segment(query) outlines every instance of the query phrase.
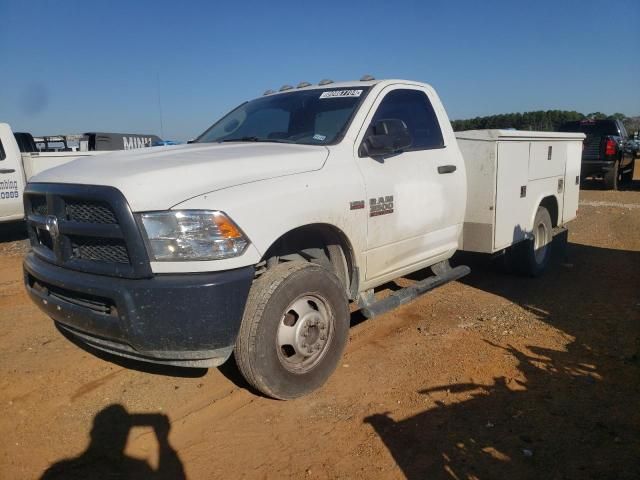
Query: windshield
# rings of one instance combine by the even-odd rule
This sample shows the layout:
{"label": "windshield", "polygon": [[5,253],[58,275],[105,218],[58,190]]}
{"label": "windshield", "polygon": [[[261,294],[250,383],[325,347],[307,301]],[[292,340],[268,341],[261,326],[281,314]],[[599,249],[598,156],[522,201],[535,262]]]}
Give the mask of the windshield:
{"label": "windshield", "polygon": [[347,88],[317,89],[298,91],[266,96],[244,103],[217,122],[200,136],[195,142],[212,142],[255,141],[293,143],[312,145],[326,145],[335,143],[341,139],[351,119],[368,91],[369,87],[351,87]]}

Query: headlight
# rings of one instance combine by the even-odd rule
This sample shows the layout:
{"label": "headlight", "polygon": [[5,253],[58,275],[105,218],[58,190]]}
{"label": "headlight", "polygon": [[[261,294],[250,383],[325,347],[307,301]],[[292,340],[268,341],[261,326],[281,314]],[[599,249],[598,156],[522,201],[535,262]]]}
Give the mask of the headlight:
{"label": "headlight", "polygon": [[158,261],[213,260],[234,257],[241,255],[248,245],[249,241],[240,229],[222,212],[201,210],[184,210],[180,211],[153,212],[140,214],[152,255]]}

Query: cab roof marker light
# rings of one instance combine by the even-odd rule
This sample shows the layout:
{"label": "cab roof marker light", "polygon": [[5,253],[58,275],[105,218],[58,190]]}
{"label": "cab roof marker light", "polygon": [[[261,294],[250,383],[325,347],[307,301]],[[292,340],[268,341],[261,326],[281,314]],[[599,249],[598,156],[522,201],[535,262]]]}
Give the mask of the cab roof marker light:
{"label": "cab roof marker light", "polygon": [[281,91],[285,91],[293,89],[293,86],[286,84],[288,85],[284,85],[278,90]]}
{"label": "cab roof marker light", "polygon": [[323,85],[327,85],[333,83],[334,83],[334,81],[330,79],[324,79],[320,81],[318,85],[323,86]]}
{"label": "cab roof marker light", "polygon": [[263,94],[263,96],[270,95],[274,93],[275,93],[275,91],[271,89],[266,90]]}
{"label": "cab roof marker light", "polygon": [[311,86],[311,83],[305,81],[301,81],[297,86],[297,88],[302,88],[306,87]]}
{"label": "cab roof marker light", "polygon": [[367,74],[366,74],[360,78],[360,81],[370,81],[375,80],[375,77],[371,75]]}

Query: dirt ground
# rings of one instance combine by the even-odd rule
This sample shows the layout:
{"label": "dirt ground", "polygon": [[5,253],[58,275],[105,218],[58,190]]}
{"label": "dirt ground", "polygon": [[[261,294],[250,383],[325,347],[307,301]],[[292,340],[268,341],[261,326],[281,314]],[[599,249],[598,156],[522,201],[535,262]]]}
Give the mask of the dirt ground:
{"label": "dirt ground", "polygon": [[[20,259],[26,248],[19,231],[5,231],[0,256],[0,479],[39,478],[48,469],[47,478],[285,478],[494,479],[498,478],[597,479],[639,479],[640,470],[640,181],[630,191],[602,192],[595,184],[582,191],[579,218],[571,224],[567,251],[541,279],[522,278],[494,271],[483,258],[463,258],[472,268],[472,274],[374,320],[363,321],[354,313],[349,344],[340,366],[323,389],[305,398],[288,402],[270,400],[250,392],[232,363],[210,371],[156,368],[103,355],[97,357],[66,340],[23,293]],[[419,276],[398,281],[405,286]]]}

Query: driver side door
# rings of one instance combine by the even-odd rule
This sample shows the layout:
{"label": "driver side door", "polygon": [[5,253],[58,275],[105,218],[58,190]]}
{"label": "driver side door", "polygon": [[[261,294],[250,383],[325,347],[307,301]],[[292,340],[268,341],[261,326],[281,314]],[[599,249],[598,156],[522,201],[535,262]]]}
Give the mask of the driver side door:
{"label": "driver side door", "polygon": [[384,119],[396,119],[404,122],[412,138],[412,145],[402,151],[382,156],[367,156],[359,148],[357,162],[363,177],[366,191],[367,223],[367,241],[365,282],[372,284],[388,280],[426,264],[457,247],[458,228],[451,226],[447,196],[455,193],[447,186],[452,184],[450,176],[455,175],[455,171],[448,175],[440,173],[438,167],[449,162],[445,144],[437,116],[426,91],[418,86],[388,86],[377,99],[365,124],[370,126],[359,137],[358,145],[370,134],[375,123]]}
{"label": "driver side door", "polygon": [[21,154],[12,132],[7,124],[0,124],[0,221],[18,220],[23,218],[24,214],[22,200],[22,193],[24,189]]}

